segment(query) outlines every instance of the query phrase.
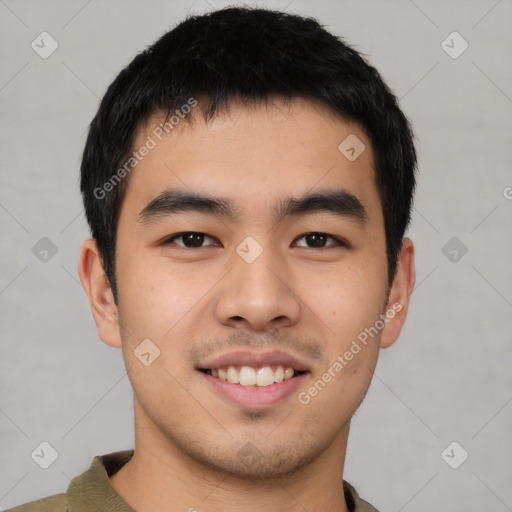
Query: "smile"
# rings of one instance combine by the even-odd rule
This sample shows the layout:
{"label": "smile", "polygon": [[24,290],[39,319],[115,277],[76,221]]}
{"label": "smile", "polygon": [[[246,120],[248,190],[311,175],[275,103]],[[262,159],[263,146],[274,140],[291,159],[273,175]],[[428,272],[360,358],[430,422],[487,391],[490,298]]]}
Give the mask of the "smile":
{"label": "smile", "polygon": [[298,376],[306,372],[296,370],[292,367],[279,365],[275,366],[267,365],[258,367],[244,366],[235,366],[231,365],[226,367],[208,369],[200,370],[205,373],[221,380],[226,381],[232,384],[237,384],[243,386],[264,387],[280,383]]}

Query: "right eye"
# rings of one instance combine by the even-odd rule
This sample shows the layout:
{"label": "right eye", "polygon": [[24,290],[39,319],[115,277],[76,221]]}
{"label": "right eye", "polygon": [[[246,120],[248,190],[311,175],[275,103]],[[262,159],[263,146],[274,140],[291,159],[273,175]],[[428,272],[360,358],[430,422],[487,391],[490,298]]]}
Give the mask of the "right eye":
{"label": "right eye", "polygon": [[183,232],[174,235],[166,239],[163,245],[167,245],[171,243],[175,243],[174,240],[181,239],[183,243],[181,244],[175,244],[181,246],[187,249],[199,249],[203,247],[202,245],[206,237],[213,241],[213,238],[203,233],[197,232]]}

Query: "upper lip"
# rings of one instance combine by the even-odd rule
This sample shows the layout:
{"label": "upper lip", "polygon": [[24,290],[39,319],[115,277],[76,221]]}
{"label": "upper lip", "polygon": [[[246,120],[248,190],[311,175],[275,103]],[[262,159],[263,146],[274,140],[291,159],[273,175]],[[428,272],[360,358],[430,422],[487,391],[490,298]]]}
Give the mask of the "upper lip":
{"label": "upper lip", "polygon": [[291,367],[298,371],[310,371],[309,366],[294,356],[285,352],[276,350],[260,352],[256,352],[245,350],[236,350],[206,360],[199,365],[197,369],[212,369],[225,368],[231,366],[247,366],[257,368],[265,366],[276,366]]}

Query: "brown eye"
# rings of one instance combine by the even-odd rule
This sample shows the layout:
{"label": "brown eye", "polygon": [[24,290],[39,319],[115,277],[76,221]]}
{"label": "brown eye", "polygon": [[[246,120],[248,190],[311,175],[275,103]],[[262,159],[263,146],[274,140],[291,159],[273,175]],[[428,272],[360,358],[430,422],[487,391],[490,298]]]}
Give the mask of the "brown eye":
{"label": "brown eye", "polygon": [[[326,248],[332,246],[342,246],[347,245],[336,237],[324,233],[316,232],[312,232],[303,235],[296,240],[305,239],[306,243],[306,247],[313,248]],[[334,240],[334,243],[326,245],[328,239]],[[299,245],[300,247],[304,247],[303,245]]]}
{"label": "brown eye", "polygon": [[182,243],[176,244],[188,248],[194,249],[197,248],[202,248],[204,240],[207,239],[213,240],[213,238],[203,233],[195,232],[185,232],[174,235],[170,238],[166,240],[165,244],[175,243],[174,240],[180,240],[181,238]]}

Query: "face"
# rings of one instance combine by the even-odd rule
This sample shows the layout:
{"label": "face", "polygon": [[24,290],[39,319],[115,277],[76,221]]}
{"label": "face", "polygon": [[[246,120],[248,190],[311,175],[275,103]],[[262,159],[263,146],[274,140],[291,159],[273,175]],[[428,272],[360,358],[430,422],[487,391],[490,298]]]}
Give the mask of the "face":
{"label": "face", "polygon": [[[143,146],[150,135],[157,143],[130,174],[118,226],[116,270],[119,300],[111,315],[95,313],[100,336],[108,345],[121,346],[134,394],[136,431],[155,447],[228,472],[256,477],[285,475],[318,459],[326,450],[342,450],[346,443],[350,419],[368,388],[381,344],[392,344],[403,322],[407,300],[398,276],[396,290],[388,296],[384,220],[375,179],[371,142],[358,125],[340,120],[320,105],[297,98],[288,106],[276,98],[267,105],[249,107],[236,103],[206,124],[199,114],[192,125],[184,122],[159,141],[152,133],[162,120],[154,116],[139,133],[135,148]],[[349,136],[356,136],[366,149],[354,160],[337,148]],[[185,195],[202,196],[186,200]]]}

